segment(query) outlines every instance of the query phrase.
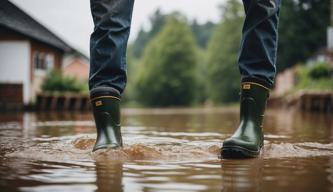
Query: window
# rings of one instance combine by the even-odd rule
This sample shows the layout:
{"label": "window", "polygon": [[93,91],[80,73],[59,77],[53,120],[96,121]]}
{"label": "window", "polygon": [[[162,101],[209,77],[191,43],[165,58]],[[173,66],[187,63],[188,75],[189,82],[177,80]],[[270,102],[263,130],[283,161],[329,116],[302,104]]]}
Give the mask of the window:
{"label": "window", "polygon": [[39,59],[38,65],[39,63],[39,68],[37,69],[42,69],[42,70],[46,69],[45,66],[45,54],[41,52],[40,52],[38,56],[38,61]]}
{"label": "window", "polygon": [[52,70],[54,67],[54,55],[52,54],[47,54],[45,58],[45,61],[46,67],[48,70]]}
{"label": "window", "polygon": [[52,70],[54,67],[54,55],[49,53],[40,52],[36,51],[33,56],[33,60],[34,68],[37,70]]}
{"label": "window", "polygon": [[40,68],[39,57],[39,52],[36,51],[33,56],[33,62],[35,69],[39,69]]}

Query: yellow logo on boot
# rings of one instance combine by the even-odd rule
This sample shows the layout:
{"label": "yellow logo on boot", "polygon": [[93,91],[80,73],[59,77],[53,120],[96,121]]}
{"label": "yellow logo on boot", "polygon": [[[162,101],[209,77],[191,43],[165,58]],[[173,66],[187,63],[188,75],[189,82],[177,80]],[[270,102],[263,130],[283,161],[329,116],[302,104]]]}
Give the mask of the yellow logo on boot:
{"label": "yellow logo on boot", "polygon": [[243,89],[246,90],[250,90],[251,88],[251,84],[243,84]]}
{"label": "yellow logo on boot", "polygon": [[98,100],[100,101],[96,101],[95,104],[97,107],[103,105],[102,101]]}

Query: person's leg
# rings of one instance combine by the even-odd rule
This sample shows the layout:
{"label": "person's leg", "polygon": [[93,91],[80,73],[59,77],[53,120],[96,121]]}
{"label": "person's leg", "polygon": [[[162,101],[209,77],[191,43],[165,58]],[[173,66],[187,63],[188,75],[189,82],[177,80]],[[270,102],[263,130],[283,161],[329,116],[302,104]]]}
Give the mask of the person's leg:
{"label": "person's leg", "polygon": [[97,131],[97,138],[95,146],[93,150],[110,147],[122,147],[122,142],[120,130],[120,113],[119,104],[121,95],[125,89],[127,77],[126,70],[126,52],[128,39],[130,31],[131,22],[134,0],[90,0],[92,16],[94,23],[94,30],[91,35],[90,44],[90,67],[89,82],[90,96],[92,104]]}
{"label": "person's leg", "polygon": [[280,7],[281,0],[243,0],[246,16],[243,28],[243,33],[239,58],[239,67],[242,78],[242,82],[255,82],[269,88],[273,87],[276,70],[276,61],[278,38],[278,27]]}
{"label": "person's leg", "polygon": [[134,0],[90,0],[91,8],[94,24],[94,30],[91,35],[90,44],[90,57],[91,63],[89,81],[89,87],[92,92],[95,92],[99,90],[112,91],[118,91],[121,95],[125,88],[127,79],[126,72],[126,55],[127,43],[130,31],[132,13]]}
{"label": "person's leg", "polygon": [[273,86],[276,70],[276,62],[278,31],[278,27],[280,4],[280,0],[243,0],[246,16],[244,24],[239,60],[239,67],[242,78],[240,105],[240,125],[234,134],[223,142],[222,153],[223,158],[234,158],[255,157],[259,154],[263,144],[263,136],[262,123],[267,100],[269,95],[269,91]]}

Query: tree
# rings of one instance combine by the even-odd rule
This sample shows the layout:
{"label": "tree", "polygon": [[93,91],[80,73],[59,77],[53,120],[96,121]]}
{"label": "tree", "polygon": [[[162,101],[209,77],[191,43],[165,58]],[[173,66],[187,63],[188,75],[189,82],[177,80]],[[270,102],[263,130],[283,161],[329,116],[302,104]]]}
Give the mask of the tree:
{"label": "tree", "polygon": [[198,20],[194,20],[191,25],[191,28],[193,32],[193,34],[199,47],[205,49],[207,46],[207,44],[212,33],[213,33],[215,26],[215,24],[211,22],[207,22],[203,24],[200,24],[196,21]]}
{"label": "tree", "polygon": [[[137,58],[140,58],[142,54],[144,49],[146,46],[150,41],[152,39],[159,33],[164,26],[168,17],[169,17],[174,13],[168,14],[166,14],[162,13],[158,8],[154,13],[154,14],[150,16],[150,24],[151,28],[149,30],[145,30],[142,28],[139,32],[133,44],[133,56]],[[211,22],[207,22],[202,24],[199,24],[195,19],[191,24],[191,29],[196,40],[196,42],[200,48],[206,48],[207,43],[215,27],[215,24]]]}
{"label": "tree", "polygon": [[138,75],[136,79],[136,95],[139,102],[145,105],[152,106],[173,106],[188,105],[192,103],[194,95],[196,84],[194,73],[196,65],[196,45],[190,28],[184,18],[176,14],[169,18],[162,30],[149,44],[145,50],[142,61],[138,67]]}
{"label": "tree", "polygon": [[330,0],[288,0],[282,2],[280,18],[279,37],[278,58],[277,67],[279,71],[281,71],[298,63],[302,63],[319,49],[326,46],[326,30],[329,25],[330,11]]}
{"label": "tree", "polygon": [[151,17],[150,15],[150,21],[151,29],[147,31],[146,31],[143,29],[140,30],[136,39],[133,45],[133,56],[137,57],[135,58],[140,58],[144,49],[146,46],[150,41],[150,40],[154,38],[156,34],[158,34],[165,24],[166,20],[166,19],[168,15],[161,13],[161,12],[158,8]]}
{"label": "tree", "polygon": [[244,16],[242,5],[239,1],[229,0],[221,7],[222,15],[222,21],[217,27],[210,41],[208,49],[208,68],[207,66],[208,74],[208,95],[211,100],[216,103],[237,101],[239,98],[238,94],[239,90],[240,76],[237,63],[242,27]]}

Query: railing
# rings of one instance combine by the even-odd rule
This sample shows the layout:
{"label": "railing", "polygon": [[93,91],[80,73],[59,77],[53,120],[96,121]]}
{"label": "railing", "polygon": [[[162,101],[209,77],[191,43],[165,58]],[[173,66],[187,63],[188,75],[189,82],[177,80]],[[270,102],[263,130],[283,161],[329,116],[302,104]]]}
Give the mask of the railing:
{"label": "railing", "polygon": [[37,95],[36,104],[35,108],[39,111],[81,111],[90,110],[91,107],[90,104],[89,96],[84,94],[68,94],[70,93],[62,94],[53,94],[41,93]]}

